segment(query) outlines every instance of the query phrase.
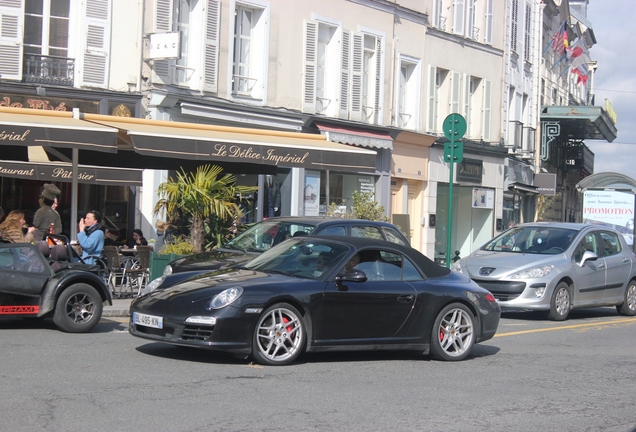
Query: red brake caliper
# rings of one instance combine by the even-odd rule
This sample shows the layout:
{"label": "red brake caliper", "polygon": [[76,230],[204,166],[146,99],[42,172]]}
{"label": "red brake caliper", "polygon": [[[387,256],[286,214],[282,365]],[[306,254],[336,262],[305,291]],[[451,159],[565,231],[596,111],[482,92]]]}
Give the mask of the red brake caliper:
{"label": "red brake caliper", "polygon": [[[290,325],[291,326],[287,326],[286,329],[288,333],[292,333],[291,332],[293,329],[294,328]],[[287,323],[291,321],[286,317],[283,317],[283,323]]]}
{"label": "red brake caliper", "polygon": [[445,330],[441,328],[440,327],[439,338],[440,342],[443,341],[445,333]]}

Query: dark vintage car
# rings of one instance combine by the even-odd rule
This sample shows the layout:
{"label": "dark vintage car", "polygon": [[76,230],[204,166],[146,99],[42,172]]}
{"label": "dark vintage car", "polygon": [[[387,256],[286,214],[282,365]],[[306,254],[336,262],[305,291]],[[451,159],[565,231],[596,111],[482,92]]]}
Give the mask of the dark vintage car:
{"label": "dark vintage car", "polygon": [[[221,247],[215,250],[191,255],[174,260],[167,265],[163,273],[165,276],[177,273],[205,271],[227,267],[243,262],[247,262],[285,240],[294,237],[303,236],[326,235],[363,237],[381,239],[406,246],[410,245],[409,241],[398,227],[386,222],[330,217],[297,217],[291,216],[270,218],[255,224]],[[191,277],[195,273],[190,273],[175,277],[169,278],[167,282],[174,284],[184,278]],[[154,283],[164,283],[163,279]]]}
{"label": "dark vintage car", "polygon": [[381,240],[349,237],[317,236],[293,238],[270,249],[244,265],[201,273],[172,287],[148,287],[131,305],[130,333],[135,336],[176,345],[196,347],[229,353],[268,365],[283,365],[292,362],[303,352],[353,350],[415,350],[442,360],[460,360],[466,357],[475,343],[492,338],[496,332],[501,311],[492,294],[464,276],[438,265],[414,249]]}
{"label": "dark vintage car", "polygon": [[104,301],[112,305],[111,295],[100,275],[100,267],[72,261],[72,247],[67,244],[58,244],[50,248],[44,240],[35,244],[21,243],[0,243],[0,317],[9,318],[52,318],[57,327],[65,332],[78,333],[90,331],[100,321]]}

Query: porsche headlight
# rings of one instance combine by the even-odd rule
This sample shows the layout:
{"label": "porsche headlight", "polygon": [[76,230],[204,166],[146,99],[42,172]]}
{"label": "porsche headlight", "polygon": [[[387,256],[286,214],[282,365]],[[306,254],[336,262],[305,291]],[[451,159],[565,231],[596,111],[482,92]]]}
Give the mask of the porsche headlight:
{"label": "porsche headlight", "polygon": [[167,276],[173,273],[173,270],[171,265],[166,265],[165,269],[164,267],[163,275],[166,276]]}
{"label": "porsche headlight", "polygon": [[451,264],[450,269],[457,272],[462,273],[461,263],[460,265],[461,260],[457,260]]}
{"label": "porsche headlight", "polygon": [[509,277],[512,279],[525,279],[540,278],[544,277],[550,273],[554,269],[554,265],[548,265],[546,266],[537,267],[517,272]]}
{"label": "porsche headlight", "polygon": [[165,280],[166,276],[164,275],[154,280],[146,285],[142,290],[140,294],[142,296],[150,293],[157,289],[163,282]]}
{"label": "porsche headlight", "polygon": [[210,304],[210,309],[219,309],[224,307],[234,302],[241,296],[243,292],[243,288],[239,286],[235,286],[227,289],[216,295],[212,300]]}

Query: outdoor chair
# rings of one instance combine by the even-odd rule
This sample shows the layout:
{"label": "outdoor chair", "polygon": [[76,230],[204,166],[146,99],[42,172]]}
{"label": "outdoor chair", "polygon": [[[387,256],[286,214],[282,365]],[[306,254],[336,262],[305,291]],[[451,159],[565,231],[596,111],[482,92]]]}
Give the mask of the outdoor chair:
{"label": "outdoor chair", "polygon": [[126,288],[130,289],[131,295],[135,286],[137,287],[137,296],[139,296],[143,288],[148,282],[150,275],[149,265],[150,263],[150,253],[155,249],[151,246],[136,246],[137,253],[135,258],[129,261],[125,267],[123,277]]}
{"label": "outdoor chair", "polygon": [[115,295],[117,284],[117,278],[119,278],[119,288],[117,293],[117,297],[121,297],[124,283],[124,277],[126,262],[127,260],[124,261],[118,251],[117,246],[105,246],[102,252],[102,255],[107,264],[108,272],[107,284]]}

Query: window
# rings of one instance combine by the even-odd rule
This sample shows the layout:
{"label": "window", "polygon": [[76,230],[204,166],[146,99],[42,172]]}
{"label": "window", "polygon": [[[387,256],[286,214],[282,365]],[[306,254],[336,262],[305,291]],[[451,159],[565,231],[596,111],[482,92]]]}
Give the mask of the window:
{"label": "window", "polygon": [[356,237],[360,237],[378,239],[382,240],[383,236],[378,227],[368,226],[351,226],[351,236]]}
{"label": "window", "polygon": [[622,251],[620,242],[618,238],[614,233],[606,232],[601,232],[600,234],[602,242],[603,252],[604,250],[604,256],[609,256],[617,254]]}
{"label": "window", "polygon": [[153,65],[153,71],[152,78],[153,84],[171,84],[195,90],[202,90],[216,93],[218,89],[218,54],[219,0],[156,0],[156,6],[154,12],[153,33],[166,33],[177,32],[180,40],[180,51],[178,59],[154,60]]}
{"label": "window", "polygon": [[338,22],[325,20],[320,21],[314,20],[305,22],[304,76],[303,83],[303,112],[317,113],[349,120],[349,112],[351,65],[351,41],[350,32],[342,29]]}
{"label": "window", "polygon": [[267,51],[268,29],[267,9],[253,4],[243,4],[237,3],[234,18],[234,38],[232,84],[232,96],[236,97],[263,100],[265,96],[265,89],[268,55]]}
{"label": "window", "polygon": [[419,107],[420,103],[419,98],[420,92],[419,88],[420,76],[420,63],[415,59],[406,58],[402,56],[400,59],[400,67],[398,89],[398,94],[396,123],[398,127],[409,129],[418,129],[419,117]]}
{"label": "window", "polygon": [[443,4],[442,0],[434,0],[433,11],[433,26],[443,31],[445,30],[445,19],[442,15],[443,8]]}
{"label": "window", "polygon": [[490,141],[491,137],[491,127],[492,91],[492,83],[488,80],[484,80],[483,87],[483,116],[482,139],[485,141]]}
{"label": "window", "polygon": [[361,96],[362,120],[371,123],[377,123],[379,119],[380,101],[381,67],[381,39],[373,35],[368,34],[364,34],[363,39],[362,68],[362,81]]}
{"label": "window", "polygon": [[70,4],[70,0],[25,0],[25,7],[24,55],[38,54],[62,57],[68,57],[69,16]]}
{"label": "window", "polygon": [[[443,107],[445,102],[450,104],[450,89],[448,89],[448,81],[447,79],[450,71],[439,68],[433,66],[429,66],[428,89],[428,102],[427,131],[430,132],[435,133],[441,130],[441,123],[438,119],[446,114],[439,107]],[[447,98],[443,98],[445,94]]]}
{"label": "window", "polygon": [[465,35],[467,38],[477,40],[479,36],[478,35],[478,30],[475,26],[475,22],[476,10],[475,0],[466,0],[466,24]]}
{"label": "window", "polygon": [[486,16],[485,27],[486,29],[484,37],[484,42],[487,44],[492,45],[493,37],[493,26],[494,0],[486,0]]}

